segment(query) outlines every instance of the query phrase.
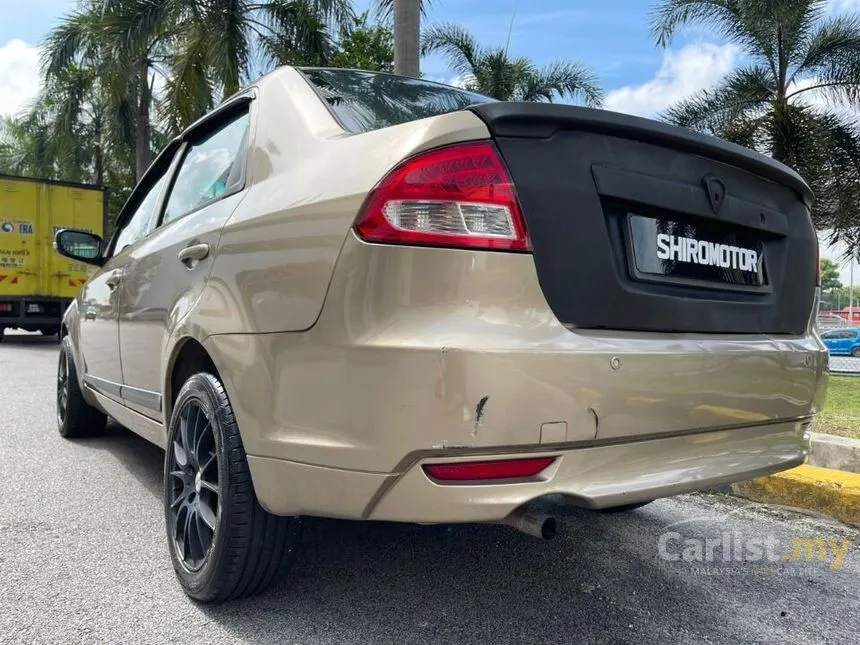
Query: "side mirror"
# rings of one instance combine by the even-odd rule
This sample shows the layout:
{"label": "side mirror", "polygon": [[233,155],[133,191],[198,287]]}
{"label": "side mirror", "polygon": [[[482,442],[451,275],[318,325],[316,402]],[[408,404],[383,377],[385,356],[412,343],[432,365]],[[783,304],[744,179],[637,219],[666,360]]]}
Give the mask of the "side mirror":
{"label": "side mirror", "polygon": [[92,233],[70,229],[64,229],[57,232],[54,241],[54,248],[61,255],[71,259],[98,266],[104,264],[101,256],[102,246],[102,238]]}

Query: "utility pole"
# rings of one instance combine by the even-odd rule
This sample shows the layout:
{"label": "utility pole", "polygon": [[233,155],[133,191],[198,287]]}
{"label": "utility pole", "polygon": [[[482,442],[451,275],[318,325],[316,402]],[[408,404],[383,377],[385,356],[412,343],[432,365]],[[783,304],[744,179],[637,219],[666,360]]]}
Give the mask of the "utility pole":
{"label": "utility pole", "polygon": [[853,326],[854,320],[853,314],[854,294],[854,284],[853,280],[854,270],[854,265],[855,259],[852,254],[850,262],[850,275],[849,298],[849,304],[848,308],[849,312],[849,321]]}
{"label": "utility pole", "polygon": [[395,58],[394,62],[396,74],[414,77],[419,77],[420,4],[421,0],[394,0],[393,8],[394,28],[394,50]]}

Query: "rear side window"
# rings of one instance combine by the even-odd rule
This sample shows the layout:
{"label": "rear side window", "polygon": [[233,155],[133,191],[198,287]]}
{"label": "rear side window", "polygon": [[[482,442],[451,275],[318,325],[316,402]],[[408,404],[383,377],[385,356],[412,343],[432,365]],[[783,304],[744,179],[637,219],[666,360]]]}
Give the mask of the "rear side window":
{"label": "rear side window", "polygon": [[352,133],[360,133],[461,110],[476,104],[494,102],[494,99],[446,85],[423,80],[387,74],[352,70],[306,68],[301,70],[318,92],[345,128]]}
{"label": "rear side window", "polygon": [[114,255],[143,238],[152,230],[157,214],[157,207],[160,195],[167,178],[165,171],[143,198],[133,213],[118,233],[114,250]]}
{"label": "rear side window", "polygon": [[187,151],[183,159],[166,205],[163,224],[168,223],[242,189],[244,185],[244,170],[249,122],[249,112],[244,112],[201,140],[194,142]]}

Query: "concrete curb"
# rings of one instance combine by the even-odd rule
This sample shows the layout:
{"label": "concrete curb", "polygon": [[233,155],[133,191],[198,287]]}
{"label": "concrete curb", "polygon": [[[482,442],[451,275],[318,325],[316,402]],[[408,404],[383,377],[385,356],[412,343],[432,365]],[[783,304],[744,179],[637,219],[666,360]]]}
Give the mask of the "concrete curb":
{"label": "concrete curb", "polygon": [[731,486],[733,494],[755,501],[783,505],[809,510],[833,517],[845,523],[860,526],[860,474],[808,465],[801,466],[769,476],[737,483]]}
{"label": "concrete curb", "polygon": [[807,464],[824,468],[847,471],[854,473],[860,473],[860,440],[819,433],[810,432],[810,450]]}

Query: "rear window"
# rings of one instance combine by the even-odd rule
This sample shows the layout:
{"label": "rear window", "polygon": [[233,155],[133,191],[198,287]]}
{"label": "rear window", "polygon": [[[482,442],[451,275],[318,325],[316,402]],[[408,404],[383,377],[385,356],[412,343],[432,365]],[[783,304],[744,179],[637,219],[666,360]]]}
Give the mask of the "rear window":
{"label": "rear window", "polygon": [[464,109],[475,104],[494,102],[492,98],[443,84],[388,74],[353,70],[306,68],[301,70],[324,99],[344,127],[350,132],[359,133],[387,127],[423,118],[435,116]]}

